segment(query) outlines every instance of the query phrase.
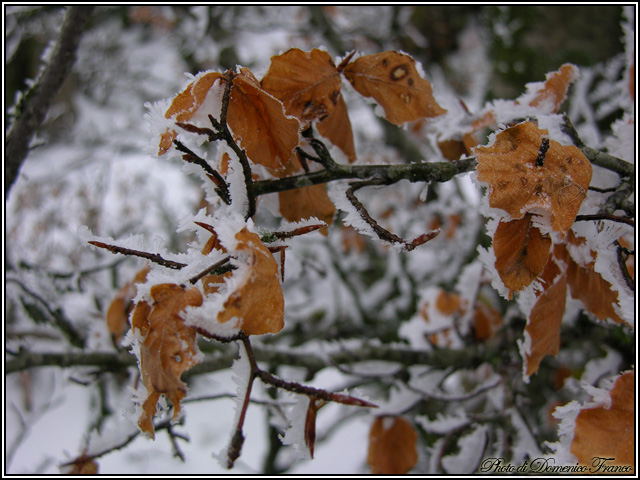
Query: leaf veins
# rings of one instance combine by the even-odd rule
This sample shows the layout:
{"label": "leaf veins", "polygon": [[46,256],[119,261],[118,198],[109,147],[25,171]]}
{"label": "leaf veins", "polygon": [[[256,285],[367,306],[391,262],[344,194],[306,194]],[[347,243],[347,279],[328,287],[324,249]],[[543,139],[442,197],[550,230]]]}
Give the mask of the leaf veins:
{"label": "leaf veins", "polygon": [[550,139],[543,166],[536,166],[543,139],[548,137],[548,131],[540,129],[532,122],[525,122],[500,132],[492,146],[474,148],[478,162],[477,171],[479,181],[488,182],[490,186],[489,199],[491,207],[504,210],[514,219],[520,219],[530,212],[549,217],[551,228],[565,235],[573,223],[591,180],[592,171],[591,164],[576,146],[564,146]]}

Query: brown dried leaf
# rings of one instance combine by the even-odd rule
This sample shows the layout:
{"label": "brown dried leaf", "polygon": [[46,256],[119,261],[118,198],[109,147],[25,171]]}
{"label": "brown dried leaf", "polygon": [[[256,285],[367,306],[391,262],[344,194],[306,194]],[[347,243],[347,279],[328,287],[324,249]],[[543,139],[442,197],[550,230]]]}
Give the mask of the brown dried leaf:
{"label": "brown dried leaf", "polygon": [[406,474],[416,465],[418,458],[416,446],[417,440],[417,433],[411,423],[402,417],[385,416],[376,418],[370,430],[369,441],[368,462],[371,467],[371,474]]}
{"label": "brown dried leaf", "polygon": [[533,226],[532,215],[528,214],[521,219],[506,222],[500,221],[493,239],[493,244],[496,260],[495,266],[504,284],[512,293],[522,290],[533,282],[543,270],[547,262],[552,241],[548,235],[542,235],[539,229]]}
{"label": "brown dried leaf", "polygon": [[304,431],[305,443],[309,450],[311,458],[313,459],[314,453],[314,448],[316,436],[316,418],[318,407],[316,404],[316,399],[309,397],[309,403],[305,419],[305,426]]}
{"label": "brown dried leaf", "polygon": [[475,335],[478,340],[486,340],[494,336],[496,332],[500,329],[503,323],[503,319],[498,311],[492,307],[482,302],[478,302],[474,311],[473,324]]}
{"label": "brown dried leaf", "polygon": [[[210,72],[203,75],[196,81],[191,83],[180,93],[174,98],[169,108],[165,114],[165,118],[170,118],[174,117],[177,122],[185,122],[191,119],[195,113],[204,101],[208,92],[213,85],[222,75],[220,72]],[[161,137],[158,155],[162,155],[168,151],[177,134],[174,130],[167,130]]]}
{"label": "brown dried leaf", "polygon": [[461,311],[462,306],[462,302],[460,297],[457,293],[441,290],[436,299],[435,304],[436,308],[444,315],[451,315],[457,312]]}
{"label": "brown dried leaf", "polygon": [[[581,300],[586,309],[599,319],[604,321],[609,319],[621,324],[626,322],[615,312],[614,305],[618,303],[618,293],[612,289],[612,285],[603,278],[601,274],[594,270],[595,260],[584,267],[570,259],[568,263],[567,275],[572,297]],[[595,257],[595,252],[592,252],[592,256]]]}
{"label": "brown dried leaf", "polygon": [[[335,207],[327,194],[326,185],[320,184],[285,191],[279,193],[280,212],[284,218],[290,221],[295,222],[312,217],[316,217],[325,222],[328,226],[332,223],[335,212]],[[322,234],[326,236],[329,230],[325,227],[320,230]]]}
{"label": "brown dried leaf", "polygon": [[72,462],[70,470],[64,473],[68,475],[97,475],[99,470],[98,463],[92,458],[83,455]]}
{"label": "brown dried leaf", "polygon": [[283,54],[271,57],[271,63],[269,69],[261,81],[262,88],[282,102],[288,115],[292,115],[299,119],[305,128],[314,120],[324,118],[332,113],[336,106],[340,97],[341,78],[331,57],[326,51],[316,49],[306,52],[296,48],[292,48]]}
{"label": "brown dried leaf", "polygon": [[114,344],[119,345],[121,339],[129,324],[128,318],[133,308],[132,301],[137,292],[137,285],[144,282],[151,267],[147,265],[137,272],[133,279],[121,288],[112,301],[107,311],[106,318],[108,328],[113,338]]}
{"label": "brown dried leaf", "polygon": [[[286,116],[281,102],[263,90],[258,81],[248,69],[242,67],[239,73],[233,78],[227,115],[227,123],[235,140],[245,151],[250,160],[257,164],[265,166],[272,174],[292,171],[298,168],[297,160],[292,166],[292,151],[299,143],[300,124],[297,120]],[[175,97],[164,117],[173,118],[178,122],[186,122],[191,119],[201,106],[206,98],[207,94],[217,80],[223,76],[217,72],[210,72],[203,75],[195,82],[188,85],[186,89]],[[172,130],[167,130],[160,140],[159,155],[165,154],[177,134]],[[218,112],[208,112],[217,115]]]}
{"label": "brown dried leaf", "polygon": [[237,251],[243,255],[242,261],[247,265],[249,269],[244,280],[229,296],[224,304],[224,308],[218,315],[218,322],[223,323],[237,317],[241,330],[248,335],[256,335],[279,332],[284,327],[284,299],[278,273],[278,265],[273,256],[261,241],[259,236],[244,228],[234,237],[238,240]]}
{"label": "brown dried leaf", "polygon": [[348,64],[344,70],[344,74],[357,92],[366,97],[373,97],[384,109],[386,119],[390,122],[399,125],[425,118],[435,117],[447,112],[438,105],[433,96],[431,84],[420,76],[416,68],[414,59],[407,55],[392,50],[378,54],[363,56]]}
{"label": "brown dried leaf", "polygon": [[545,289],[538,293],[538,297],[529,315],[525,329],[530,339],[530,346],[524,360],[526,367],[526,376],[529,377],[538,371],[541,360],[547,355],[555,355],[559,352],[560,342],[560,327],[565,308],[567,285],[567,276],[560,269],[554,260],[550,260],[539,278]]}
{"label": "brown dried leaf", "polygon": [[544,109],[550,113],[557,112],[566,97],[567,92],[570,85],[577,76],[578,72],[577,67],[571,64],[563,64],[558,71],[547,74],[545,83],[543,88],[539,90],[533,100],[529,101],[529,105],[534,107],[551,105],[551,109]]}
{"label": "brown dried leaf", "polygon": [[432,323],[433,319],[430,316],[430,312],[441,315],[451,317],[450,326],[444,326],[434,333],[425,333],[425,336],[431,344],[441,347],[451,347],[456,336],[454,324],[454,320],[465,314],[467,306],[466,301],[454,292],[448,292],[444,290],[440,290],[432,304],[438,312],[433,312],[430,307],[432,301],[425,301],[420,305],[419,312],[423,319],[428,323]]}
{"label": "brown dried leaf", "polygon": [[[479,180],[490,183],[489,199],[491,207],[502,209],[514,219],[519,219],[529,212],[540,214],[549,215],[551,226],[555,231],[565,234],[571,226],[584,198],[591,179],[592,171],[591,164],[576,146],[562,146],[557,141],[547,139],[548,131],[540,129],[532,122],[524,122],[499,133],[493,145],[489,147],[476,147],[474,151],[478,160],[477,171]],[[540,154],[544,139],[548,144],[547,154]]]}
{"label": "brown dried leaf", "polygon": [[573,439],[570,450],[579,460],[581,464],[593,466],[593,457],[608,458],[607,465],[628,466],[634,467],[629,473],[635,473],[635,386],[634,371],[624,373],[616,380],[610,393],[611,402],[610,409],[604,406],[582,409],[576,419]]}
{"label": "brown dried leaf", "polygon": [[324,137],[331,141],[331,143],[339,148],[347,157],[349,163],[355,162],[357,158],[356,154],[352,128],[348,114],[346,103],[341,95],[340,95],[336,106],[332,113],[317,123],[318,132]]}
{"label": "brown dried leaf", "polygon": [[281,102],[264,91],[257,80],[247,68],[241,68],[239,73],[234,79],[227,119],[228,124],[233,134],[234,138],[245,151],[250,160],[256,164],[263,165],[274,175],[280,175],[290,173],[298,169],[299,165],[296,159],[294,163],[292,151],[299,145],[299,136],[300,124],[295,118],[287,117]]}
{"label": "brown dried leaf", "polygon": [[147,390],[147,397],[142,406],[143,410],[138,421],[140,429],[154,439],[154,430],[152,419],[156,411],[156,404],[162,393],[172,402],[174,410],[173,418],[177,419],[180,412],[180,401],[186,394],[186,386],[179,377],[197,363],[196,329],[186,325],[180,315],[187,306],[201,306],[203,297],[197,288],[186,289],[176,284],[160,284],[152,287],[150,293],[153,303],[141,302],[137,304],[132,317],[132,329],[138,329],[143,340],[139,345],[140,357],[140,369],[144,385]]}

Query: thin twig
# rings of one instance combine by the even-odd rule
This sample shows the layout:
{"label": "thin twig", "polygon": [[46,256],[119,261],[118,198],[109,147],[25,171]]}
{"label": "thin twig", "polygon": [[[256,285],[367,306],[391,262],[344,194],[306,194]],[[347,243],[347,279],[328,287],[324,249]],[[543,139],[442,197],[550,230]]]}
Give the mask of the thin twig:
{"label": "thin twig", "polygon": [[594,149],[585,145],[566,113],[563,117],[563,124],[561,127],[562,131],[568,135],[572,141],[592,163],[601,167],[617,173],[622,177],[632,178],[635,174],[635,169],[634,165],[619,158]]}
{"label": "thin twig", "polygon": [[[215,190],[218,195],[226,205],[232,204],[229,191],[229,187],[224,178],[203,159],[179,141],[176,138],[173,142],[177,150],[183,152],[183,160],[199,165],[212,179],[217,186]],[[176,123],[180,126],[184,128],[185,124]]]}
{"label": "thin twig", "polygon": [[345,165],[336,163],[330,170],[326,169],[315,172],[276,179],[258,181],[253,183],[254,191],[256,196],[296,189],[308,186],[326,183],[342,179],[365,180],[365,181],[375,179],[388,185],[404,180],[412,182],[447,182],[457,175],[474,170],[477,162],[473,156],[465,159],[452,162],[436,162],[390,165]]}
{"label": "thin twig", "polygon": [[[202,278],[207,275],[216,271],[217,270],[222,270],[229,261],[231,257],[226,257],[207,268],[193,277],[189,279],[189,283],[194,284]],[[226,267],[223,272],[217,273],[220,274],[230,270],[235,267],[230,265],[227,269]]]}
{"label": "thin twig", "polygon": [[[28,295],[46,310],[46,314],[53,319],[53,323],[68,339],[71,344],[80,348],[84,348],[86,342],[86,338],[73,324],[65,315],[63,311],[59,308],[53,308],[48,302],[17,279],[13,278],[7,278],[5,282],[12,282],[16,284]],[[30,315],[39,314],[39,316],[43,316],[39,307],[28,303],[23,298],[22,302],[24,307]],[[35,312],[30,311],[35,308]],[[33,321],[38,321],[35,317]]]}
{"label": "thin twig", "polygon": [[440,233],[440,229],[431,231],[417,237],[410,242],[390,232],[382,227],[371,217],[366,209],[355,195],[355,190],[368,186],[385,184],[384,181],[371,180],[364,182],[353,182],[347,190],[346,195],[348,199],[356,209],[364,221],[371,227],[381,240],[394,244],[402,245],[406,250],[410,251],[432,239]]}
{"label": "thin twig", "polygon": [[235,74],[232,70],[227,70],[221,78],[225,83],[225,88],[223,93],[220,118],[219,122],[210,113],[208,117],[212,125],[217,132],[217,138],[225,141],[230,148],[234,151],[242,167],[248,202],[248,208],[245,217],[247,219],[253,217],[256,211],[256,196],[254,190],[254,183],[251,168],[245,151],[238,146],[227,124],[227,116]]}
{"label": "thin twig", "polygon": [[240,455],[245,438],[242,430],[246,416],[246,412],[248,407],[253,383],[256,377],[257,364],[248,337],[242,333],[240,338],[245,348],[245,352],[249,361],[251,369],[239,417],[237,423],[227,454],[227,468],[231,469],[236,460]]}
{"label": "thin twig", "polygon": [[635,284],[627,268],[626,263],[628,256],[627,250],[616,240],[615,244],[617,248],[617,257],[618,265],[628,288],[635,293]]}
{"label": "thin twig", "polygon": [[622,217],[618,217],[614,215],[606,214],[594,214],[590,215],[577,215],[575,221],[591,221],[608,220],[612,221],[626,224],[632,226],[630,227],[635,227],[635,223],[633,219]]}
{"label": "thin twig", "polygon": [[179,270],[187,266],[187,264],[164,259],[161,255],[140,251],[118,246],[106,244],[98,241],[89,241],[88,243],[98,247],[106,249],[114,253],[144,258],[165,267]]}

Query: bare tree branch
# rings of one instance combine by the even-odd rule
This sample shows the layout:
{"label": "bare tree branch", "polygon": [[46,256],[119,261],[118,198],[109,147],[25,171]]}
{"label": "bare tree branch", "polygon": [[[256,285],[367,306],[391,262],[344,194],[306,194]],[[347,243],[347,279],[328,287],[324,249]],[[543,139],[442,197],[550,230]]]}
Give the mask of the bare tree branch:
{"label": "bare tree branch", "polygon": [[57,43],[50,62],[34,86],[27,92],[22,109],[7,137],[5,147],[5,198],[8,198],[9,192],[17,177],[21,166],[28,153],[29,145],[35,133],[44,120],[49,108],[50,103],[57,93],[76,59],[76,52],[88,19],[93,12],[94,6],[83,5],[70,7],[65,18]]}

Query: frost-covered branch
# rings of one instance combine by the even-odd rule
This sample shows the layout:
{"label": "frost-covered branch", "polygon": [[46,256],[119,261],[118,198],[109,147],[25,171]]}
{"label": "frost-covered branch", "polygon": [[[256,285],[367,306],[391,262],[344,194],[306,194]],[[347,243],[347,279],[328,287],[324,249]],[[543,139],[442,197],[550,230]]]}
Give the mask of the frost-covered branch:
{"label": "frost-covered branch", "polygon": [[621,177],[630,178],[634,178],[635,174],[635,169],[634,165],[621,159],[590,147],[586,145],[579,136],[569,117],[565,114],[563,121],[562,130],[570,137],[573,142],[592,163],[608,170],[618,173]]}
{"label": "frost-covered branch", "polygon": [[94,241],[87,242],[97,247],[106,249],[114,253],[144,258],[165,267],[173,269],[181,269],[187,266],[186,264],[165,259],[160,255],[113,245],[106,244],[102,242]]}
{"label": "frost-covered branch", "polygon": [[[289,365],[305,368],[312,374],[329,367],[371,360],[380,360],[399,363],[405,366],[418,365],[427,365],[436,368],[457,367],[462,368],[469,365],[476,365],[496,358],[498,349],[470,347],[465,349],[429,351],[417,350],[389,345],[364,344],[357,348],[332,352],[328,358],[308,352],[301,352],[290,350],[279,350],[267,347],[252,347],[257,362],[281,365]],[[32,368],[56,366],[62,368],[90,366],[98,367],[106,371],[119,371],[136,365],[136,357],[126,352],[66,352],[62,353],[46,352],[21,352],[5,363],[5,373],[12,373]],[[185,377],[194,376],[229,368],[233,360],[238,354],[234,351],[205,356],[203,361],[184,373]]]}
{"label": "frost-covered branch", "polygon": [[18,107],[19,113],[7,137],[5,147],[5,199],[9,194],[10,190],[16,179],[21,166],[28,153],[30,143],[37,130],[43,122],[48,111],[50,103],[57,93],[76,59],[76,51],[82,37],[86,23],[93,11],[93,6],[70,6],[64,21],[56,46],[50,61],[35,84],[27,93]]}
{"label": "frost-covered branch", "polygon": [[389,185],[404,180],[412,182],[447,182],[459,174],[471,171],[475,168],[476,163],[475,158],[471,157],[453,162],[437,162],[391,165],[353,165],[335,164],[334,168],[279,179],[258,181],[254,183],[254,191],[257,196],[276,192],[280,192],[344,179],[363,180],[370,180],[375,179],[382,184]]}

